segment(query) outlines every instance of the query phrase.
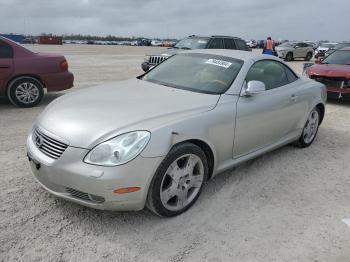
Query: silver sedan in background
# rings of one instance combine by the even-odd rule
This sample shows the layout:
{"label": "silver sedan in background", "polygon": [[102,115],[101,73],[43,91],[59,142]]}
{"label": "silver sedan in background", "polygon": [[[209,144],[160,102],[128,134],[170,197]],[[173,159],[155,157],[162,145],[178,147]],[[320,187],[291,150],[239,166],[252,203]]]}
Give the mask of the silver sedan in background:
{"label": "silver sedan in background", "polygon": [[32,172],[39,183],[47,190],[57,196],[92,208],[114,210],[140,210],[146,206],[159,216],[175,216],[187,210],[198,198],[206,180],[211,179],[217,174],[242,162],[292,142],[301,147],[308,147],[314,140],[325,113],[326,89],[321,83],[299,76],[278,58],[241,51],[227,50],[197,50],[180,53],[170,58],[138,78],[77,91],[58,98],[47,107],[36,120],[27,140],[27,150]]}

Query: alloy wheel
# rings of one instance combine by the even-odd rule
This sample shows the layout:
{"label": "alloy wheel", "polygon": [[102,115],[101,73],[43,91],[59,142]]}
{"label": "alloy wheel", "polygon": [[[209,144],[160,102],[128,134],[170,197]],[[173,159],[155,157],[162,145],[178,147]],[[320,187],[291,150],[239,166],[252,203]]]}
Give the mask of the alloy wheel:
{"label": "alloy wheel", "polygon": [[303,130],[303,138],[305,143],[308,144],[313,140],[316,135],[318,127],[319,121],[319,114],[317,110],[315,109],[313,109],[309,115],[308,119]]}
{"label": "alloy wheel", "polygon": [[24,82],[17,86],[15,93],[16,98],[21,102],[25,104],[29,104],[33,103],[38,99],[40,95],[39,88],[35,85],[32,83],[28,82]]}
{"label": "alloy wheel", "polygon": [[161,183],[160,194],[160,198],[163,205],[169,210],[174,211],[178,211],[188,206],[196,197],[199,193],[202,185],[204,181],[204,168],[202,160],[194,154],[186,154],[176,159],[168,168],[165,174]]}

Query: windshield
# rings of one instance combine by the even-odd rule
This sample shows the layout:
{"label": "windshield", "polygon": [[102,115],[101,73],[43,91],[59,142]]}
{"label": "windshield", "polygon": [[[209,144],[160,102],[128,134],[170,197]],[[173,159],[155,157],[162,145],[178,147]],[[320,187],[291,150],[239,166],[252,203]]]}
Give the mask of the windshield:
{"label": "windshield", "polygon": [[278,46],[283,47],[290,47],[294,46],[295,43],[287,42],[285,43],[284,43]]}
{"label": "windshield", "polygon": [[336,44],[330,44],[324,43],[319,47],[324,48],[334,48]]}
{"label": "windshield", "polygon": [[142,79],[148,81],[162,85],[201,93],[214,94],[222,94],[229,88],[235,79],[243,64],[244,61],[228,57],[206,54],[192,54],[178,54],[166,60],[144,75]]}
{"label": "windshield", "polygon": [[350,65],[350,51],[338,50],[331,54],[322,61],[322,64],[335,64],[346,65]]}
{"label": "windshield", "polygon": [[346,47],[350,47],[350,43],[342,43],[335,45],[334,49],[335,48],[336,49],[340,49]]}
{"label": "windshield", "polygon": [[183,49],[205,49],[209,40],[208,38],[186,38],[177,43],[174,47],[176,48]]}

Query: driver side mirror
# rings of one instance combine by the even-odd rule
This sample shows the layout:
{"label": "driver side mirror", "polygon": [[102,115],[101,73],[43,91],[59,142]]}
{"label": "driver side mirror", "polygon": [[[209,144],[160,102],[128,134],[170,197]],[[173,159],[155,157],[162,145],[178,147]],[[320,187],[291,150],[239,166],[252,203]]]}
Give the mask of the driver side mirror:
{"label": "driver side mirror", "polygon": [[253,80],[248,82],[245,89],[243,90],[241,95],[244,96],[249,97],[262,93],[266,91],[266,87],[264,83],[260,81]]}

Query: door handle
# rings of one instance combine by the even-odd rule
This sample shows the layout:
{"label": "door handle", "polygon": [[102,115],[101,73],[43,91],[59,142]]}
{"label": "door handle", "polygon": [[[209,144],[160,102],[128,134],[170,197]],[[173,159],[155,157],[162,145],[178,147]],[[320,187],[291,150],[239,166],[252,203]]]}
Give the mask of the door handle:
{"label": "door handle", "polygon": [[10,68],[10,66],[6,65],[0,65],[0,68],[5,69]]}
{"label": "door handle", "polygon": [[298,97],[297,95],[293,94],[292,94],[290,98],[291,98],[292,101],[296,101]]}

